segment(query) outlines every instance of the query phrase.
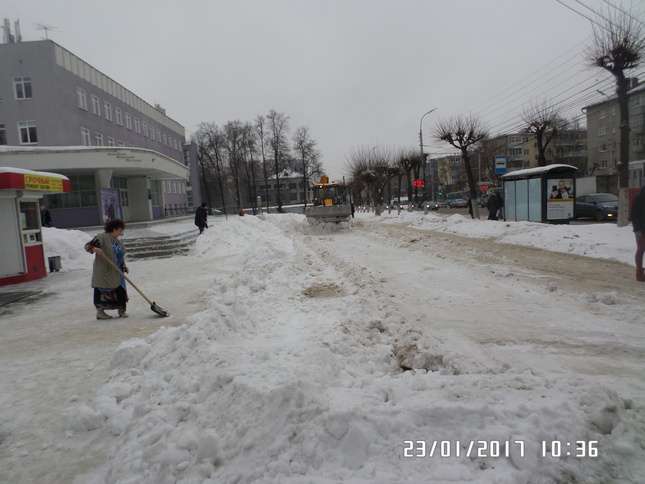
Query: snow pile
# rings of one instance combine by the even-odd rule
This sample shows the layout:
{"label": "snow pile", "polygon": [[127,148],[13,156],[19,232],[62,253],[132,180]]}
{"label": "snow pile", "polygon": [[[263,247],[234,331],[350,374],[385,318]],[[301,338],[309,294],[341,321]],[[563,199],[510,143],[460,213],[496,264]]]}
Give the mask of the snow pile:
{"label": "snow pile", "polygon": [[[425,327],[396,313],[378,283],[378,276],[351,268],[310,248],[310,244],[331,242],[332,237],[306,235],[306,244],[296,244],[289,232],[308,230],[301,215],[232,218],[209,229],[197,241],[193,253],[214,270],[207,310],[190,316],[182,326],[161,329],[147,338],[123,342],[112,357],[111,377],[93,402],[70,407],[63,418],[67,432],[104,431],[116,437],[113,456],[106,467],[77,478],[76,482],[158,483],[165,482],[357,482],[475,482],[518,483],[564,481],[577,476],[610,476],[606,459],[621,459],[623,468],[638,468],[643,436],[626,412],[633,403],[589,380],[546,371],[538,375],[520,363],[514,367],[483,362],[468,348],[440,344]],[[471,222],[456,214],[446,219],[430,215],[422,220],[414,214],[398,220],[460,233],[467,225],[476,237],[481,223],[490,235],[492,223]],[[542,457],[556,440],[573,443],[583,441],[585,453],[601,447],[603,455],[597,459]],[[534,243],[538,232],[551,228],[522,223],[516,231]],[[504,237],[504,224],[497,222],[497,237]]]}

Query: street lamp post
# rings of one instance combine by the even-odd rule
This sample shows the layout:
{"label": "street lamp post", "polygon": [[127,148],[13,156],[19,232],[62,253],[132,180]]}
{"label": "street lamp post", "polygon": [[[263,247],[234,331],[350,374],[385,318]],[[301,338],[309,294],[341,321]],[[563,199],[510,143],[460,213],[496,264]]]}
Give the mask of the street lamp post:
{"label": "street lamp post", "polygon": [[[420,120],[420,132],[419,130],[420,144],[421,157],[423,164],[423,180],[424,184],[423,191],[423,201],[426,202],[426,161],[424,156],[424,152],[422,134],[422,126],[423,118],[437,109],[438,108],[433,108],[422,116]],[[434,173],[433,175],[433,191],[432,189],[433,200],[434,202]]]}

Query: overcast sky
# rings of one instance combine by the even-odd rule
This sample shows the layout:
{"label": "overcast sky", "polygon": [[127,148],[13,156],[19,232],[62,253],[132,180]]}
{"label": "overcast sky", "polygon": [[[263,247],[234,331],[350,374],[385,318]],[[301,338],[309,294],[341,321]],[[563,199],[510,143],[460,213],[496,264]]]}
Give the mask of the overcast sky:
{"label": "overcast sky", "polygon": [[[582,55],[592,33],[590,21],[581,15],[594,16],[585,5],[597,11],[610,9],[609,0],[158,0],[149,3],[139,0],[65,0],[3,0],[0,13],[13,22],[19,17],[23,41],[44,39],[45,35],[152,104],[159,103],[167,110],[167,114],[185,127],[189,138],[200,122],[251,121],[273,109],[289,116],[291,136],[299,126],[308,126],[323,155],[323,166],[335,180],[347,174],[346,161],[352,150],[418,148],[421,117],[430,109],[438,109],[423,118],[423,141],[430,156],[451,151],[449,146],[432,141],[431,132],[437,119],[472,113],[489,123],[492,135],[517,129],[522,108],[534,100],[559,100],[572,116],[579,115],[582,107],[604,99],[595,89],[610,93],[613,79],[603,71],[586,67]],[[645,1],[623,2],[623,6],[644,15]]]}

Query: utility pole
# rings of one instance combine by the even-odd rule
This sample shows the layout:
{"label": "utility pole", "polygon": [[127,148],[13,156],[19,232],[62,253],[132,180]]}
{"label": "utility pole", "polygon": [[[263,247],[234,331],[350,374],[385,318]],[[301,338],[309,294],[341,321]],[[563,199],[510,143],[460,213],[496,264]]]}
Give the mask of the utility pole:
{"label": "utility pole", "polygon": [[[423,191],[423,201],[426,202],[426,159],[424,153],[422,134],[422,122],[424,117],[429,114],[436,110],[438,108],[433,108],[422,116],[420,120],[420,131],[419,129],[420,147],[421,159],[423,163],[423,180],[424,184]],[[433,197],[434,202],[434,173],[433,176],[433,191],[432,189]]]}

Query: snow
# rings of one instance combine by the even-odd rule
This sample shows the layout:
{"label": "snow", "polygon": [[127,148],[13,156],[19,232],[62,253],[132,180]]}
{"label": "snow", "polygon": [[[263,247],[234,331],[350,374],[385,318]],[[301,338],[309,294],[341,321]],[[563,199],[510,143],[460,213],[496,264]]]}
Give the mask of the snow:
{"label": "snow", "polygon": [[[604,482],[645,482],[644,337],[642,303],[612,291],[590,294],[572,294],[535,274],[513,274],[502,266],[492,273],[428,250],[424,251],[344,227],[310,228],[301,214],[214,218],[189,255],[159,261],[131,260],[129,277],[158,297],[163,309],[188,308],[180,320],[107,348],[108,357],[83,353],[75,356],[90,375],[104,370],[105,380],[95,376],[89,392],[59,389],[67,403],[55,415],[41,452],[51,452],[54,477],[66,466],[75,483],[265,482],[274,483],[474,482],[479,483]],[[535,223],[475,221],[450,213],[394,213],[381,216],[357,212],[356,222],[368,227],[413,227],[418,235],[444,233],[583,256],[592,261],[606,259],[632,265],[635,245],[631,228],[607,224],[544,225]],[[94,321],[89,282],[93,257],[81,250],[91,233],[44,227],[45,256],[61,255],[63,271],[20,288],[55,286],[60,296],[26,306],[2,315],[2,326],[51,334],[70,323],[80,334],[119,324],[124,320]],[[0,430],[0,481],[12,472],[30,483],[28,469],[43,457],[21,445],[20,429],[3,418]],[[24,366],[0,381],[0,410],[14,421],[25,422],[42,409],[17,405],[15,380],[31,379]],[[543,457],[541,448],[556,440],[573,445],[583,440],[585,453],[598,451],[598,457]],[[142,229],[126,229],[124,237],[196,231],[190,220]],[[131,286],[128,325],[143,324],[144,318],[156,318]],[[70,471],[65,456],[78,456],[98,447],[108,449],[89,466]],[[61,364],[30,361],[44,380],[60,381]],[[423,269],[419,284],[405,284]],[[157,318],[159,326],[171,318]]]}

